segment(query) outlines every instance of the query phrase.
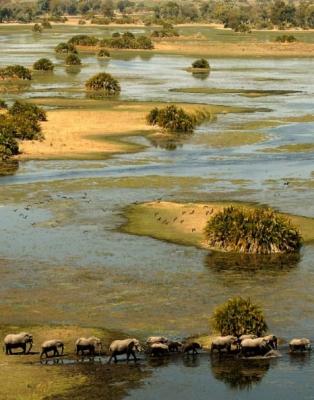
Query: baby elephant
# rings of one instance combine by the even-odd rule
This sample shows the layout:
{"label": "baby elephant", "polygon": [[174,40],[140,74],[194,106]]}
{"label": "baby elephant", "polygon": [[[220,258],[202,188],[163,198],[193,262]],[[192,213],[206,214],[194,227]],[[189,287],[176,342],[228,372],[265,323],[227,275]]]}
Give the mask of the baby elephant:
{"label": "baby elephant", "polygon": [[[31,334],[26,332],[20,332],[22,333],[14,334],[8,334],[4,339],[4,345],[7,356],[8,354],[12,355],[12,349],[18,348],[22,348],[23,352],[23,354],[29,353],[32,347],[33,342],[33,338]],[[28,351],[26,351],[27,344],[29,344],[30,345]]]}
{"label": "baby elephant", "polygon": [[88,338],[82,337],[78,339],[77,340],[75,344],[76,348],[76,352],[77,356],[80,352],[83,357],[85,351],[88,351],[89,355],[94,356],[96,352],[96,350],[99,354],[102,348],[102,344],[100,339],[92,336]]}
{"label": "baby elephant", "polygon": [[113,357],[115,362],[117,362],[117,355],[127,354],[127,360],[128,362],[131,355],[132,355],[134,359],[134,361],[137,361],[135,351],[141,351],[141,347],[139,342],[137,339],[133,338],[129,338],[129,339],[120,340],[116,340],[112,342],[109,348],[110,356],[108,363],[110,363]]}
{"label": "baby elephant", "polygon": [[53,352],[53,357],[55,356],[59,356],[59,352],[58,350],[60,347],[61,351],[61,355],[63,355],[64,348],[64,344],[63,342],[59,340],[53,339],[54,340],[49,340],[45,341],[42,345],[42,350],[40,356],[41,359],[45,354],[46,358],[49,357],[48,353],[51,352]]}
{"label": "baby elephant", "polygon": [[170,341],[169,340],[168,345],[169,352],[178,352],[180,351],[182,347],[182,343],[180,342],[174,341]]}
{"label": "baby elephant", "polygon": [[214,338],[211,345],[211,354],[214,350],[218,350],[219,354],[221,351],[221,350],[225,350],[228,352],[232,351],[231,350],[231,346],[238,343],[238,341],[237,337],[230,335],[226,336],[222,336]]}
{"label": "baby elephant", "polygon": [[190,343],[184,344],[182,349],[183,353],[188,354],[190,354],[191,351],[194,356],[194,354],[198,354],[197,349],[201,349],[202,348],[200,344],[196,342],[192,342]]}
{"label": "baby elephant", "polygon": [[305,338],[298,339],[296,338],[294,339],[292,339],[289,344],[289,348],[291,352],[300,351],[307,351],[311,350],[311,343],[309,339]]}
{"label": "baby elephant", "polygon": [[150,354],[153,356],[162,356],[169,353],[169,348],[167,344],[161,343],[153,343],[150,347]]}

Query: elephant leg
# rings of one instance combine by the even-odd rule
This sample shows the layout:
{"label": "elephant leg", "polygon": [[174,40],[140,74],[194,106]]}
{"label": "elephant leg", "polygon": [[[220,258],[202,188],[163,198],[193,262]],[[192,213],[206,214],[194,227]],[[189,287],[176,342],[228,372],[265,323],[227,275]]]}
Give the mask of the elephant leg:
{"label": "elephant leg", "polygon": [[131,353],[132,357],[133,355],[134,361],[137,361],[137,358],[135,353],[132,349]]}
{"label": "elephant leg", "polygon": [[23,353],[25,356],[26,352],[26,344],[24,344],[21,346],[23,350]]}

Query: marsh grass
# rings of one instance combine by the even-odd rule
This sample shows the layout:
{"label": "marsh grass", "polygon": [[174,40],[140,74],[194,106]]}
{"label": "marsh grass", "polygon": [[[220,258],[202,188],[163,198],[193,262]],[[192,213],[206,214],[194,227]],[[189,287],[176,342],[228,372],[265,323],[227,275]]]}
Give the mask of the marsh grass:
{"label": "marsh grass", "polygon": [[210,246],[227,251],[258,254],[287,253],[299,251],[302,243],[302,239],[299,230],[292,225],[291,221],[270,209],[264,209],[260,208],[249,210],[243,208],[230,206],[225,208],[209,220],[206,226],[205,231],[206,237]]}

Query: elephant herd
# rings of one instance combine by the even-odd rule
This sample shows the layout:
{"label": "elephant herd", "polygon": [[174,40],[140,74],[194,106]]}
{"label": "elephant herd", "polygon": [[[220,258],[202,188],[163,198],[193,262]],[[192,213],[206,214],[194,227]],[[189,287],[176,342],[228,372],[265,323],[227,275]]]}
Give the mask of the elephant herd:
{"label": "elephant herd", "polygon": [[[114,340],[109,347],[109,357],[108,364],[113,360],[117,362],[117,356],[122,355],[126,355],[128,362],[131,356],[136,361],[136,352],[144,351],[152,357],[158,357],[177,352],[181,352],[184,354],[198,354],[198,350],[202,348],[199,343],[190,341],[181,343],[177,341],[172,341],[165,337],[159,336],[153,336],[148,338],[143,348],[138,339],[132,338],[118,340]],[[277,350],[277,338],[273,335],[258,337],[254,335],[247,334],[239,337],[229,335],[214,338],[211,345],[211,353],[216,352],[235,353],[245,357],[249,356],[264,355],[273,350]],[[32,334],[26,332],[22,332],[17,334],[8,334],[4,339],[4,349],[7,355],[13,354],[12,349],[21,348],[23,354],[28,354],[32,348],[33,342],[33,338]],[[76,355],[86,355],[93,356],[102,354],[103,347],[100,339],[93,336],[88,338],[82,337],[77,339],[75,343],[75,349]],[[64,344],[62,340],[54,339],[50,339],[42,343],[40,357],[53,357],[63,355],[64,349]],[[300,339],[294,339],[290,341],[289,346],[291,352],[303,351],[307,351],[311,349],[311,344],[309,339],[304,338]]]}
{"label": "elephant herd", "polygon": [[[229,353],[233,352],[245,357],[252,356],[263,356],[272,351],[278,349],[278,341],[276,335],[269,335],[261,337],[251,334],[245,334],[239,337],[230,335],[217,337],[213,339],[211,346],[211,354],[216,350],[219,354],[222,351]],[[290,352],[302,352],[311,350],[311,343],[309,339],[305,338],[295,338],[290,341],[289,346]]]}

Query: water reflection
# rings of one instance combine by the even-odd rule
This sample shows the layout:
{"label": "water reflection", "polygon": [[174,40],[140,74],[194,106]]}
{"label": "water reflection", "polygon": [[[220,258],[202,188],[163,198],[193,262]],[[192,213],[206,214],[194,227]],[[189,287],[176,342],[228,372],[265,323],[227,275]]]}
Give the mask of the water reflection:
{"label": "water reflection", "polygon": [[210,73],[209,71],[205,72],[192,73],[192,77],[200,80],[205,80],[209,77]]}
{"label": "water reflection", "polygon": [[264,271],[275,272],[287,272],[297,267],[301,260],[301,256],[300,253],[281,254],[261,255],[216,252],[212,252],[206,255],[204,263],[206,267],[215,272],[221,273],[228,272],[243,273],[247,275],[248,272]]}
{"label": "water reflection", "polygon": [[244,360],[226,359],[222,362],[219,357],[211,357],[211,368],[214,378],[223,382],[232,389],[243,390],[251,390],[255,385],[259,384],[266,375],[270,367],[270,360]]}
{"label": "water reflection", "polygon": [[15,160],[10,160],[6,161],[0,161],[0,176],[14,175],[17,171],[19,167],[19,162]]}
{"label": "water reflection", "polygon": [[162,136],[163,135],[148,136],[148,140],[150,141],[151,145],[157,148],[159,148],[170,151],[176,150],[177,148],[181,148],[186,140],[188,140],[191,136],[191,134],[178,134],[174,133],[170,135],[166,135]]}
{"label": "water reflection", "polygon": [[66,66],[65,69],[66,73],[70,75],[78,75],[81,71],[81,66]]}

